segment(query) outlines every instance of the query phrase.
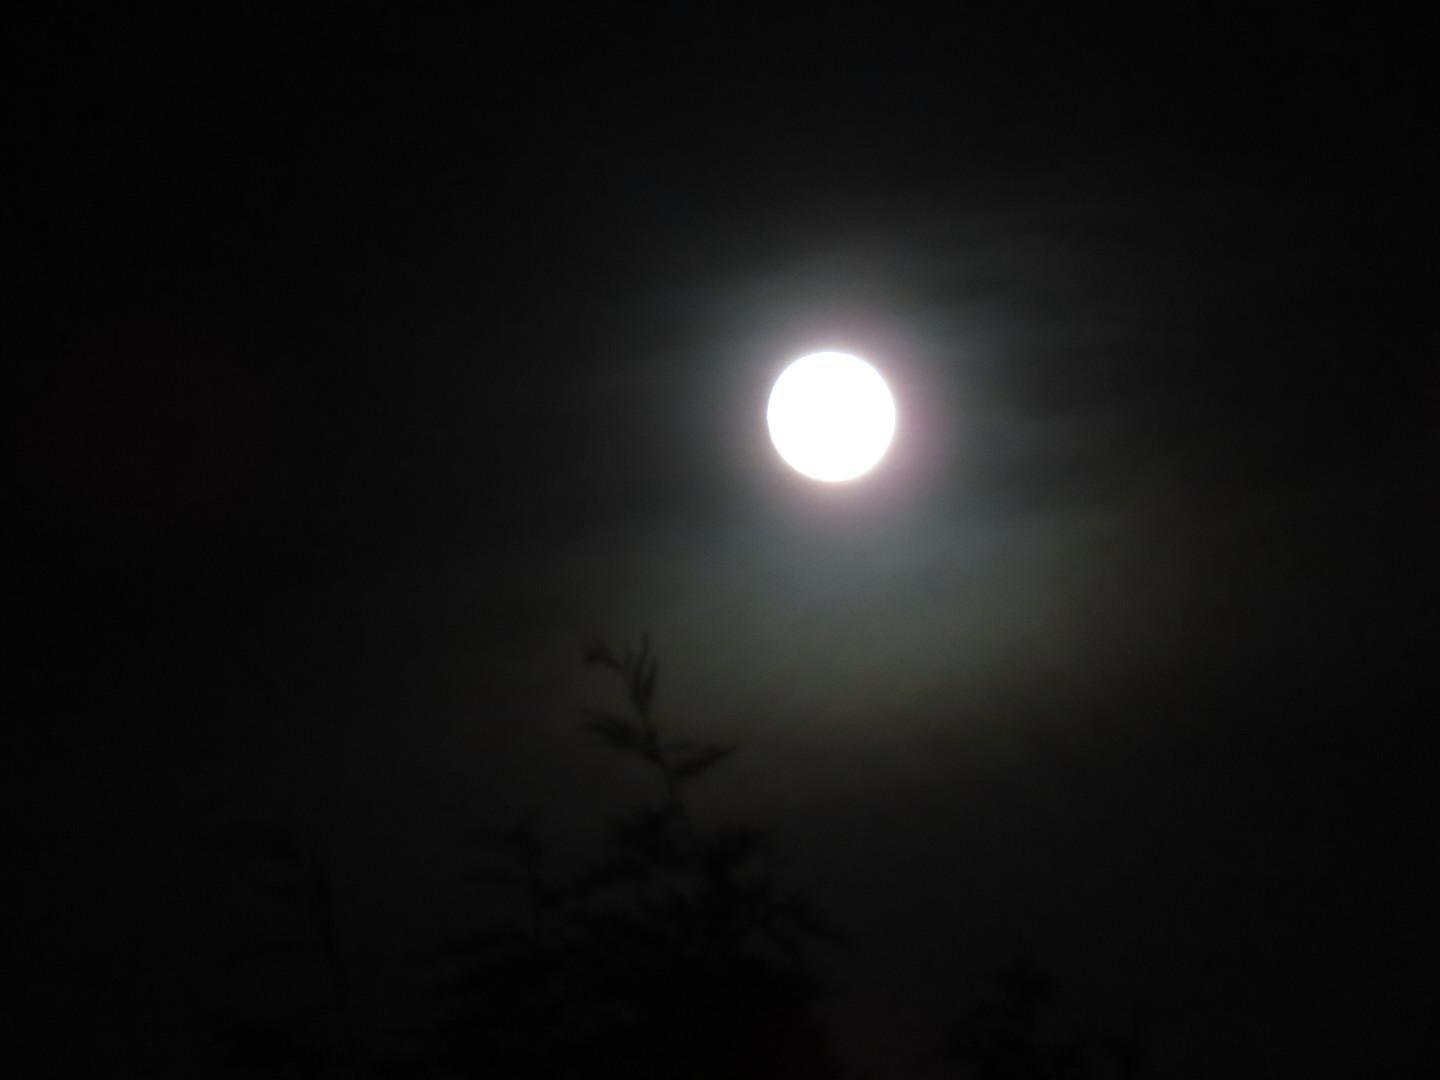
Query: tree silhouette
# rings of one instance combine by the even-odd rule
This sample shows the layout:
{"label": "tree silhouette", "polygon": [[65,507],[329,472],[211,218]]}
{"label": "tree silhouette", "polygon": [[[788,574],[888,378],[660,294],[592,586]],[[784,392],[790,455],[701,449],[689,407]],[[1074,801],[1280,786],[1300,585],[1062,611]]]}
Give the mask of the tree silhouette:
{"label": "tree silhouette", "polygon": [[361,1077],[367,1070],[352,1007],[349,975],[338,931],[329,872],[317,848],[291,829],[260,823],[235,824],[204,838],[208,851],[244,866],[283,907],[282,917],[268,934],[247,942],[232,955],[233,965],[245,965],[247,972],[232,970],[228,983],[243,983],[263,973],[258,969],[278,962],[281,981],[293,988],[306,987],[310,992],[286,1004],[264,1000],[264,994],[243,994],[206,1017],[209,1027],[230,1065],[247,1071],[305,1077],[342,1076]]}
{"label": "tree silhouette", "polygon": [[686,799],[687,788],[732,757],[735,745],[670,738],[654,710],[658,665],[646,639],[637,648],[618,653],[602,643],[588,649],[586,661],[613,674],[624,688],[624,709],[584,708],[582,727],[606,748],[641,761],[656,779],[656,795],[612,819],[600,858],[565,881],[549,877],[533,816],[506,830],[479,830],[473,837],[487,858],[483,881],[515,889],[524,898],[523,913],[511,921],[490,926],[465,944],[466,969],[444,989],[471,1002],[446,1029],[449,1062],[466,1074],[609,1080],[717,1080],[734,1077],[828,1078],[838,1076],[813,1010],[818,987],[807,962],[811,942],[840,939],[817,915],[805,894],[781,885],[772,832],[740,824],[701,825]]}

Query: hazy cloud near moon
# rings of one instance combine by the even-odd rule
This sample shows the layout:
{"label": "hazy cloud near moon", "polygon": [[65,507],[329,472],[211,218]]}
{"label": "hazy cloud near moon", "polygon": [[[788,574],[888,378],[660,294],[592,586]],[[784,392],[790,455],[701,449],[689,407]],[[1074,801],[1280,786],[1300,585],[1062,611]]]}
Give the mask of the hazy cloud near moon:
{"label": "hazy cloud near moon", "polygon": [[[584,362],[565,367],[556,409],[600,404],[565,455],[542,453],[539,488],[592,476],[583,514],[546,519],[523,551],[502,542],[452,569],[472,584],[436,602],[466,618],[514,623],[525,668],[572,663],[571,649],[591,631],[623,637],[654,631],[665,666],[665,700],[697,724],[772,748],[837,747],[833,768],[847,772],[888,744],[919,767],[932,735],[1002,748],[1042,728],[1058,747],[1103,700],[1098,732],[1173,722],[1149,709],[1152,699],[1207,686],[1296,649],[1322,599],[1306,591],[1303,551],[1322,540],[1293,533],[1331,479],[1323,461],[1288,481],[1251,466],[1252,442],[1267,429],[1245,411],[1269,409],[1273,427],[1308,439],[1273,392],[1224,373],[1243,326],[1223,322],[1235,280],[1258,272],[1244,240],[1253,212],[1232,208],[1230,222],[1210,220],[1205,190],[1189,181],[1153,189],[1124,176],[1060,178],[1001,194],[976,192],[974,213],[896,210],[823,234],[800,228],[730,247],[716,235],[713,268],[675,287],[663,280],[570,314],[578,326],[608,327]],[[875,361],[895,387],[903,421],[893,457],[859,486],[827,502],[788,483],[763,431],[764,393],[783,362],[813,347],[851,348]],[[547,701],[561,729],[584,680],[535,669],[526,681]],[[497,666],[456,660],[456,693],[479,703],[497,694]],[[1227,393],[1193,392],[1189,373],[1204,370]],[[667,242],[662,229],[645,256],[663,265]],[[1132,202],[1095,193],[1130,184]]]}

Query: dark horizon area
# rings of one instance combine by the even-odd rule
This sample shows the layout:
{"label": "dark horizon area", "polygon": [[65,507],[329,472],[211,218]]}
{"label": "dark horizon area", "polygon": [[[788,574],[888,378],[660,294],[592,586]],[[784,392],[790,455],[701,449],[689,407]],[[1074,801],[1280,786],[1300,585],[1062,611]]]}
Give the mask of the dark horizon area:
{"label": "dark horizon area", "polygon": [[[716,5],[639,4],[601,15],[368,8],[323,15],[239,6],[52,10],[20,28],[12,231],[25,281],[12,296],[22,553],[15,565],[22,962],[11,986],[52,1075],[639,1077],[681,1060],[700,1077],[1423,1076],[1439,1058],[1433,645],[1435,626],[1434,124],[1417,27],[1381,13],[1116,16],[960,6],[943,21],[887,4],[744,13]],[[888,457],[860,481],[821,486],[788,470],[766,435],[765,395],[787,361],[827,347],[867,357],[891,383],[900,423]],[[558,898],[495,948],[517,960],[463,1008],[440,989],[465,937],[525,909],[476,852],[532,813]],[[1005,1031],[1030,1055],[1045,1041],[1009,1012],[976,1012],[1019,960],[1055,985],[1055,1029],[1143,1050],[1138,1065],[976,1064]],[[771,869],[847,938],[795,953],[750,951]],[[647,633],[659,662],[655,729],[694,745],[646,758],[650,714],[585,657],[596,639],[633,650]],[[654,926],[614,915],[644,885],[708,911],[701,962]],[[263,1066],[243,1067],[226,1036],[249,1022],[279,1036]],[[448,1015],[487,1037],[456,1058],[437,1033]],[[735,743],[738,752],[672,784],[697,746]],[[713,1045],[693,1036],[734,1005],[737,1032]],[[632,726],[587,730],[581,710],[599,705]],[[672,1040],[632,1061],[643,1030]],[[641,993],[617,974],[663,969]]]}

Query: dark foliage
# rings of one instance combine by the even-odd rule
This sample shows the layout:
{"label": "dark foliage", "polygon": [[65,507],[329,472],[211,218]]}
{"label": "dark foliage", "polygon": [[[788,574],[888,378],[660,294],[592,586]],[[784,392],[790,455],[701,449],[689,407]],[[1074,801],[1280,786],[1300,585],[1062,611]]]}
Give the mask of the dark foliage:
{"label": "dark foliage", "polygon": [[[572,873],[551,867],[534,812],[507,826],[473,828],[465,836],[476,859],[466,878],[490,892],[492,917],[442,952],[447,971],[434,998],[440,1015],[424,1052],[381,1054],[375,1032],[358,1032],[325,863],[314,848],[292,831],[261,826],[237,827],[210,842],[212,852],[241,867],[272,907],[271,933],[234,951],[236,969],[280,968],[277,999],[243,993],[216,1015],[213,1029],[231,1067],[250,1075],[305,1077],[363,1076],[498,1077],[508,1080],[839,1080],[845,1073],[833,1060],[815,1010],[819,989],[810,963],[813,946],[845,941],[816,912],[807,895],[783,884],[773,832],[744,823],[698,821],[686,797],[689,787],[734,756],[735,745],[670,738],[655,714],[658,666],[645,640],[622,655],[597,644],[586,659],[616,676],[625,691],[621,710],[583,708],[581,728],[603,747],[641,761],[654,781],[653,795],[611,815],[599,854]],[[1022,960],[1004,969],[953,1026],[939,1059],[952,1074],[970,1080],[1128,1080],[1141,1075],[1141,1038],[1066,1032],[1058,1021],[1054,987],[1044,973]]]}
{"label": "dark foliage", "polygon": [[[279,905],[279,915],[267,936],[247,941],[231,955],[231,999],[206,1018],[229,1066],[251,1073],[305,1077],[363,1074],[364,1062],[352,1011],[349,976],[339,938],[329,876],[318,852],[289,829],[258,823],[233,826],[205,839],[209,853],[241,865]],[[284,985],[288,991],[272,1001],[257,986]]]}
{"label": "dark foliage", "polygon": [[691,1080],[737,1077],[821,1078],[839,1076],[812,1011],[818,988],[805,960],[810,942],[839,939],[817,916],[805,895],[783,886],[776,872],[773,837],[765,830],[734,824],[704,827],[695,822],[683,789],[728,759],[735,746],[668,739],[654,710],[658,666],[646,640],[638,648],[621,654],[600,643],[590,649],[586,661],[612,671],[625,687],[626,710],[583,709],[583,728],[607,747],[645,762],[658,782],[656,797],[614,817],[599,859],[566,880],[553,880],[544,873],[544,852],[529,818],[511,830],[481,832],[476,837],[486,857],[484,881],[514,888],[523,899],[523,917],[488,929],[468,942],[465,968],[445,989],[463,1005],[445,1034],[448,1063],[468,1076]]}

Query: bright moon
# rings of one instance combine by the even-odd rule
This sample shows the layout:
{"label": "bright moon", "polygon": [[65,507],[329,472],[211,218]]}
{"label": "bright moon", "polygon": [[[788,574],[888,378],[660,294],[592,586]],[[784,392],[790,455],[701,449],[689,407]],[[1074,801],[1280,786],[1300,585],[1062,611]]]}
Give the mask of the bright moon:
{"label": "bright moon", "polygon": [[838,352],[820,352],[797,359],[778,377],[769,397],[767,420],[771,438],[782,459],[803,475],[823,482],[839,482],[858,478],[876,465],[889,447],[896,427],[896,406],[888,386],[874,367],[858,357]]}

